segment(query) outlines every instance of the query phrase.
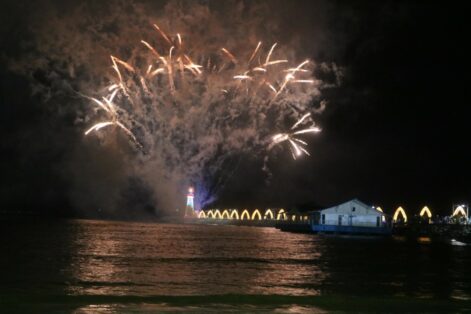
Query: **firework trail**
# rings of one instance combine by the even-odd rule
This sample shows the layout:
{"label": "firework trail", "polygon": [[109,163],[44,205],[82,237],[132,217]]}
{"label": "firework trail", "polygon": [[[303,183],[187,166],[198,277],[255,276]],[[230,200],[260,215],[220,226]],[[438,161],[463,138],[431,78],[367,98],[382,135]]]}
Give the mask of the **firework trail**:
{"label": "firework trail", "polygon": [[[299,135],[319,132],[309,112],[321,82],[313,78],[314,63],[306,60],[294,66],[274,44],[265,49],[261,40],[255,47],[236,53],[225,47],[213,52],[198,52],[179,32],[171,36],[155,23],[156,37],[139,41],[143,45],[138,59],[125,61],[112,54],[111,63],[115,77],[98,97],[90,97],[99,121],[87,128],[85,135],[96,134],[102,137],[111,134],[108,129],[115,128],[123,132],[141,153],[137,153],[135,157],[144,162],[153,163],[161,167],[164,177],[180,180],[200,180],[203,172],[214,172],[230,157],[239,154],[267,155],[275,146],[287,142],[294,160],[303,154],[309,155],[306,142],[300,139]],[[286,129],[286,122],[296,120],[289,131],[273,135],[275,129]]]}
{"label": "firework trail", "polygon": [[[40,1],[51,8],[39,11],[30,22],[31,41],[24,47],[35,47],[22,54],[22,58],[8,58],[9,67],[31,81],[33,94],[38,95],[57,127],[75,125],[80,136],[84,133],[83,141],[66,143],[74,148],[65,158],[74,167],[72,175],[66,174],[66,181],[71,184],[73,204],[88,212],[91,207],[115,208],[123,207],[122,196],[134,187],[134,180],[148,190],[153,207],[157,211],[177,209],[189,184],[196,189],[195,206],[201,200],[216,196],[243,159],[262,161],[268,177],[274,161],[280,155],[298,159],[315,150],[306,145],[318,130],[314,120],[325,107],[322,91],[341,84],[342,69],[333,63],[319,63],[303,58],[298,53],[313,46],[298,40],[303,31],[291,37],[292,26],[283,24],[285,13],[274,9],[273,1],[200,1],[170,0],[165,1],[144,1],[82,2],[62,8],[52,1]],[[104,175],[97,176],[96,171],[78,172],[84,162],[94,164]],[[272,36],[281,37],[277,45]],[[95,199],[87,198],[93,192]],[[105,188],[107,193],[96,192]]]}

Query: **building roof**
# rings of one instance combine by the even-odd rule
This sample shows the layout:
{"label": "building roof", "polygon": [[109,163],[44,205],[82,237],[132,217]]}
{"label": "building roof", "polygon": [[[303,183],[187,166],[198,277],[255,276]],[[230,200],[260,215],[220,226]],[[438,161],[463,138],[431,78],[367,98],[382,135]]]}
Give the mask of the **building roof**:
{"label": "building roof", "polygon": [[[322,212],[337,212],[343,208],[345,211],[345,208],[351,208],[353,204],[364,209],[368,212],[379,214],[377,213],[384,214],[373,207],[366,204],[355,198],[349,201],[342,203],[338,205],[323,209]],[[349,206],[344,206],[347,205]]]}

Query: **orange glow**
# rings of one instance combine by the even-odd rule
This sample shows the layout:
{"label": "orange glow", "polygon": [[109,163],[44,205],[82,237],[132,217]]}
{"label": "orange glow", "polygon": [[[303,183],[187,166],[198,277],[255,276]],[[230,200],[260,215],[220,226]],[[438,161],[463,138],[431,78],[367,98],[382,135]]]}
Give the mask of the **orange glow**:
{"label": "orange glow", "polygon": [[418,239],[417,237],[417,242],[420,243],[425,243],[423,244],[430,243],[432,242],[430,237],[419,237]]}

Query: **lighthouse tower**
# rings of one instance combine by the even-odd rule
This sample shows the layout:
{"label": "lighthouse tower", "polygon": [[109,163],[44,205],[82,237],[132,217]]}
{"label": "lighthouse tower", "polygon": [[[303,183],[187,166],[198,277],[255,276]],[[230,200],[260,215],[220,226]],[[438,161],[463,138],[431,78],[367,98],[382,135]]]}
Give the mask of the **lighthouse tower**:
{"label": "lighthouse tower", "polygon": [[194,208],[194,189],[193,187],[189,187],[188,191],[187,198],[185,213],[185,217],[195,217],[196,214]]}

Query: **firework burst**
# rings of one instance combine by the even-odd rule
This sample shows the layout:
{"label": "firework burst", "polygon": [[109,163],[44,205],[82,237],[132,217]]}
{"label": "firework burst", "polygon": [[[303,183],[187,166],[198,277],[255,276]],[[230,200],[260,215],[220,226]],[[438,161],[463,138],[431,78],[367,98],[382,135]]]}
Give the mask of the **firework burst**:
{"label": "firework burst", "polygon": [[298,129],[299,126],[304,124],[311,114],[309,112],[303,116],[291,127],[291,131],[287,133],[279,133],[273,136],[271,142],[268,147],[269,150],[275,146],[284,142],[288,142],[293,159],[297,160],[296,159],[303,154],[310,156],[309,152],[305,148],[308,144],[304,141],[295,136],[308,133],[317,133],[322,130],[314,125],[307,128]]}
{"label": "firework burst", "polygon": [[[300,139],[299,135],[319,132],[309,111],[313,100],[319,93],[321,82],[313,78],[314,63],[308,60],[292,65],[275,43],[266,50],[261,40],[254,48],[243,51],[232,52],[229,48],[223,47],[218,51],[199,51],[179,33],[171,35],[155,24],[156,37],[155,41],[141,40],[142,48],[138,57],[125,61],[116,56],[111,55],[111,63],[115,76],[99,97],[90,97],[102,119],[86,129],[85,136],[94,133],[108,134],[106,130],[114,127],[124,132],[131,142],[145,154],[137,154],[141,160],[156,160],[168,177],[177,177],[183,181],[185,177],[198,178],[203,171],[213,173],[232,155],[243,153],[266,155],[276,145],[287,142],[294,159],[304,154],[309,155],[306,142]],[[285,121],[296,121],[289,131],[273,135],[273,129],[285,128]]]}

